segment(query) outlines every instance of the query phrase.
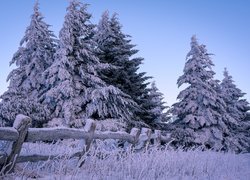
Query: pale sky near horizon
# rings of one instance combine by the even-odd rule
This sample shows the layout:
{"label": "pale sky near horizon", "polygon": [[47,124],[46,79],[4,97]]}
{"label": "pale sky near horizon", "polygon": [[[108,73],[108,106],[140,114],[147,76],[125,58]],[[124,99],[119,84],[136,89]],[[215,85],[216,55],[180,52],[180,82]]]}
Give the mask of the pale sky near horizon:
{"label": "pale sky near horizon", "polygon": [[[164,95],[168,105],[174,103],[180,90],[176,85],[177,79],[183,72],[186,55],[190,49],[190,38],[194,33],[197,37],[199,42],[206,45],[209,52],[215,54],[212,58],[215,65],[213,69],[216,73],[215,78],[222,80],[223,70],[226,66],[234,80],[237,87],[247,94],[245,97],[250,102],[250,17],[250,1],[222,0],[149,0],[128,0],[124,1],[110,0],[85,0],[84,2],[90,4],[88,11],[93,15],[92,22],[97,24],[102,13],[107,9],[111,13],[117,12],[125,33],[132,36],[132,41],[140,51],[137,55],[145,59],[140,71],[146,71],[148,76],[153,76],[159,89]],[[35,0],[0,0],[0,7],[0,94],[2,94],[7,88],[6,78],[13,67],[9,67],[9,63],[13,55],[18,49],[19,43],[24,34],[26,28],[29,24]],[[57,35],[62,25],[68,4],[68,0],[40,0],[40,10],[48,24],[52,25],[50,29]]]}

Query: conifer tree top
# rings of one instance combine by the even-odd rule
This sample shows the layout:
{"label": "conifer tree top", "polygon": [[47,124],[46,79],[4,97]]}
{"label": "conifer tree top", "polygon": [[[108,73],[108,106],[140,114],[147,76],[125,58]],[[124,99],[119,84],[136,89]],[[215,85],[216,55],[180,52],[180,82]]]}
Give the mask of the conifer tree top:
{"label": "conifer tree top", "polygon": [[56,45],[56,41],[55,36],[52,31],[49,30],[49,25],[44,22],[43,17],[39,10],[39,5],[38,0],[34,6],[34,10],[32,16],[31,14],[31,18],[30,25],[26,29],[24,37],[20,40],[20,46],[18,50],[14,55],[10,63],[11,66],[14,62],[16,64],[17,68],[12,71],[6,80],[10,80],[10,87],[22,88],[28,90],[37,89],[38,84],[41,83],[42,72],[51,65],[53,61],[53,57]]}
{"label": "conifer tree top", "polygon": [[238,88],[236,86],[234,83],[234,81],[232,77],[229,73],[227,69],[228,68],[224,68],[224,72],[223,73],[224,77],[221,84],[222,90],[224,90],[225,96],[233,98],[233,97],[237,100],[241,97],[242,97],[246,94],[244,93]]}

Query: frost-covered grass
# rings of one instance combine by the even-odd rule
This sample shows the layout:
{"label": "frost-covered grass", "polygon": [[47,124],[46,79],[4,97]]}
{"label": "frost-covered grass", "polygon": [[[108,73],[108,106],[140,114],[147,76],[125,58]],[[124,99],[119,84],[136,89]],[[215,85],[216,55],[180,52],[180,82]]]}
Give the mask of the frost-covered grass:
{"label": "frost-covered grass", "polygon": [[[124,152],[117,150],[108,151],[104,149],[104,145],[99,142],[97,147],[92,148],[88,156],[83,157],[84,162],[83,166],[78,168],[79,162],[77,159],[70,159],[66,156],[62,159],[51,160],[44,162],[18,164],[14,172],[16,173],[3,177],[7,179],[25,179],[29,177],[44,179],[81,179],[120,180],[125,179],[134,180],[171,179],[201,179],[218,180],[222,179],[231,180],[247,180],[250,176],[250,154],[243,154],[221,153],[208,151],[204,152],[198,150],[185,152],[181,151],[163,150],[158,150],[154,147],[147,151],[134,153],[130,151]],[[62,144],[58,143],[53,145],[41,143],[37,144],[26,144],[22,153],[42,153],[46,154],[51,152],[63,155],[72,153],[78,148],[79,149],[78,143],[69,145]]]}

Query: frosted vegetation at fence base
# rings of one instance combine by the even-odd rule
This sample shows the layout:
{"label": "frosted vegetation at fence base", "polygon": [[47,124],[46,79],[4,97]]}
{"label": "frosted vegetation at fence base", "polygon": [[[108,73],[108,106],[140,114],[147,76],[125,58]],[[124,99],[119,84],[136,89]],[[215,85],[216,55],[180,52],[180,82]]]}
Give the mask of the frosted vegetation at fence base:
{"label": "frosted vegetation at fence base", "polygon": [[[175,151],[167,150],[158,150],[154,148],[144,152],[136,153],[122,151],[116,148],[112,150],[109,148],[113,141],[97,141],[96,147],[91,148],[89,155],[82,158],[85,162],[81,168],[76,168],[77,160],[65,158],[60,160],[50,160],[45,162],[17,164],[15,173],[5,177],[25,178],[32,177],[50,179],[58,178],[89,179],[100,179],[104,180],[129,179],[145,180],[158,179],[205,179],[218,180],[222,179],[235,180],[246,180],[250,175],[249,167],[250,169],[250,154],[238,154],[213,152],[209,151],[204,152],[197,150],[184,152],[180,150]],[[52,151],[58,154],[64,155],[66,153],[71,153],[75,150],[80,148],[79,143],[65,143],[59,142],[56,144],[51,145],[42,143],[29,143],[25,144],[22,152],[23,154],[38,153],[50,154]]]}

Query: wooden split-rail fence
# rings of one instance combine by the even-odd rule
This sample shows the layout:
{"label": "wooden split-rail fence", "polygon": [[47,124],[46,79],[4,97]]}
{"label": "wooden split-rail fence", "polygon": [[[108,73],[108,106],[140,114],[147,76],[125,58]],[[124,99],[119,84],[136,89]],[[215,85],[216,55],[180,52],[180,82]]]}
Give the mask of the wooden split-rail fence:
{"label": "wooden split-rail fence", "polygon": [[147,147],[152,139],[154,144],[159,145],[163,142],[167,143],[172,140],[168,137],[162,135],[160,130],[155,130],[153,134],[151,129],[146,128],[142,128],[141,130],[137,128],[133,128],[130,133],[122,132],[114,132],[108,131],[102,132],[95,129],[96,125],[95,121],[90,119],[86,121],[86,124],[83,129],[78,129],[62,127],[50,128],[30,128],[32,122],[30,117],[19,114],[17,115],[13,125],[13,127],[0,127],[0,141],[9,141],[11,145],[6,149],[2,150],[2,152],[0,148],[0,172],[5,173],[12,172],[14,168],[16,163],[31,161],[30,162],[42,161],[47,160],[53,158],[52,156],[38,155],[31,155],[21,156],[20,153],[24,142],[49,141],[54,141],[62,139],[81,139],[85,141],[85,145],[81,152],[75,153],[70,157],[74,157],[76,156],[81,157],[86,152],[90,149],[91,144],[94,139],[114,139],[126,141],[128,143],[133,147],[138,143],[142,143],[142,147]]}

